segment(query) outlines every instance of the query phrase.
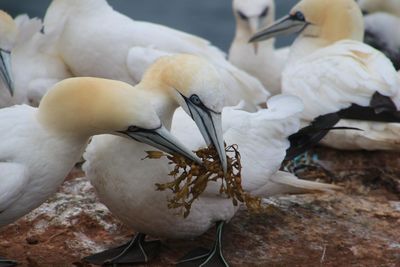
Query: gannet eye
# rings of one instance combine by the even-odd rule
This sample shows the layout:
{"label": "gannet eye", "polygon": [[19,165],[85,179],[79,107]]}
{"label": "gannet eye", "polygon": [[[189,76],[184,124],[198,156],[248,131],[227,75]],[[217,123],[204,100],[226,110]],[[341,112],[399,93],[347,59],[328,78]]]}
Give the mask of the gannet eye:
{"label": "gannet eye", "polygon": [[297,11],[292,17],[299,21],[305,21],[305,17],[303,13],[299,11]]}
{"label": "gannet eye", "polygon": [[259,16],[259,17],[263,18],[267,16],[269,9],[269,7],[266,7],[263,11]]}
{"label": "gannet eye", "polygon": [[127,128],[127,132],[135,132],[139,130],[139,127],[135,126],[130,126]]}
{"label": "gannet eye", "polygon": [[199,97],[195,94],[190,96],[190,100],[193,104],[198,105],[200,105],[202,103]]}
{"label": "gannet eye", "polygon": [[237,12],[239,16],[241,19],[246,21],[247,19],[248,21],[248,17],[240,11]]}

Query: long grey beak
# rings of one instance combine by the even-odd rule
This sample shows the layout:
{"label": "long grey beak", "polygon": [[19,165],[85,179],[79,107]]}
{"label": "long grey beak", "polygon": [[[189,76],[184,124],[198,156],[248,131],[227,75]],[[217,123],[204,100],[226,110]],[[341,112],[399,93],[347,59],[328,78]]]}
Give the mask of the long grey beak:
{"label": "long grey beak", "polygon": [[216,149],[221,162],[222,167],[225,174],[227,173],[227,158],[224,143],[222,131],[222,125],[221,114],[208,109],[208,108],[203,105],[199,106],[195,105],[190,101],[186,101],[188,106],[191,116],[197,125],[207,145],[213,144]]}
{"label": "long grey beak", "polygon": [[159,128],[155,129],[139,129],[135,131],[128,131],[122,132],[125,134],[139,142],[145,143],[161,150],[167,153],[172,154],[177,154],[187,158],[199,164],[203,164],[202,163],[201,159],[196,156],[193,152],[188,149],[175,138],[162,124]]}
{"label": "long grey beak", "polygon": [[259,31],[250,38],[249,42],[256,42],[264,40],[278,36],[283,35],[295,33],[302,31],[308,24],[306,21],[302,21],[298,20],[294,17],[289,15],[287,15],[268,27]]}
{"label": "long grey beak", "polygon": [[11,55],[10,51],[7,51],[0,49],[0,77],[2,81],[5,85],[9,91],[11,95],[13,95],[14,89],[14,82],[12,74],[11,61]]}

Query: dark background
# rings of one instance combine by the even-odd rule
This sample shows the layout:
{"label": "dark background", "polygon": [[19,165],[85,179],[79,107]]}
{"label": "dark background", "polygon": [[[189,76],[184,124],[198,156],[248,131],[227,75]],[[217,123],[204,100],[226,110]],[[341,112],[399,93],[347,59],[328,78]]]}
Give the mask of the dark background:
{"label": "dark background", "polygon": [[[211,41],[215,45],[226,51],[228,50],[234,34],[235,23],[232,12],[232,2],[229,0],[109,0],[110,5],[115,9],[137,20],[143,20],[161,24],[190,33],[203,37]],[[43,17],[47,7],[52,0],[0,0],[0,8],[14,16],[18,14],[25,13],[31,16]],[[288,13],[289,10],[298,0],[276,0],[277,6],[277,18]],[[278,46],[289,44],[289,39],[283,38],[278,40]]]}

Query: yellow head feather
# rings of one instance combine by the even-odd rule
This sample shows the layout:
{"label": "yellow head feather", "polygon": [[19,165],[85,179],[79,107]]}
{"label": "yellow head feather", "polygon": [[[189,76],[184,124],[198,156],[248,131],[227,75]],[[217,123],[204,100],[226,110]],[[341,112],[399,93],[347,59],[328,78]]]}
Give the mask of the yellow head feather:
{"label": "yellow head feather", "polygon": [[291,9],[290,14],[294,15],[298,11],[302,12],[307,22],[312,23],[301,33],[304,35],[309,35],[321,38],[331,43],[344,39],[349,39],[361,41],[363,40],[364,25],[361,11],[360,9],[354,0],[303,0]]}
{"label": "yellow head feather", "polygon": [[125,130],[130,126],[136,126],[149,129],[158,127],[160,124],[158,117],[152,109],[129,84],[117,81],[97,78],[83,77],[78,78],[72,78],[64,80],[55,85],[44,97],[41,102],[39,107],[38,120],[50,130],[60,133],[86,138],[96,134],[112,133]]}

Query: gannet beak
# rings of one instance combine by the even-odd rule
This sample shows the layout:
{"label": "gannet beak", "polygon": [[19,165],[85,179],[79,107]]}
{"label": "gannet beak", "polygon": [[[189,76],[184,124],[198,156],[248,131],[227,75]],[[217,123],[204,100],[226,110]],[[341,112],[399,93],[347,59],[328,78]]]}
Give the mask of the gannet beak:
{"label": "gannet beak", "polygon": [[[258,16],[254,16],[256,17],[250,17],[248,20],[249,25],[251,34],[253,35],[259,30],[260,20]],[[253,42],[254,53],[257,54],[258,50],[258,44],[257,42]]]}
{"label": "gannet beak", "polygon": [[137,141],[148,144],[165,152],[171,154],[177,154],[187,158],[199,164],[203,164],[202,163],[201,159],[196,156],[193,152],[188,149],[175,138],[162,124],[159,128],[153,129],[146,129],[138,128],[133,131],[127,131],[121,132],[127,135]]}
{"label": "gannet beak", "polygon": [[207,144],[208,145],[212,144],[216,149],[221,162],[222,167],[225,174],[227,173],[227,158],[224,143],[222,131],[222,125],[221,114],[209,109],[203,105],[195,105],[189,100],[185,98],[188,107],[192,118],[195,122]]}
{"label": "gannet beak", "polygon": [[0,77],[4,84],[5,84],[11,95],[13,95],[14,89],[14,83],[12,74],[11,63],[11,52],[6,50],[0,49]]}
{"label": "gannet beak", "polygon": [[301,31],[309,24],[304,20],[300,20],[295,16],[291,15],[287,15],[279,20],[275,23],[271,25],[266,28],[261,30],[255,34],[250,38],[249,42],[256,42],[264,40],[278,36],[283,35],[300,32]]}

